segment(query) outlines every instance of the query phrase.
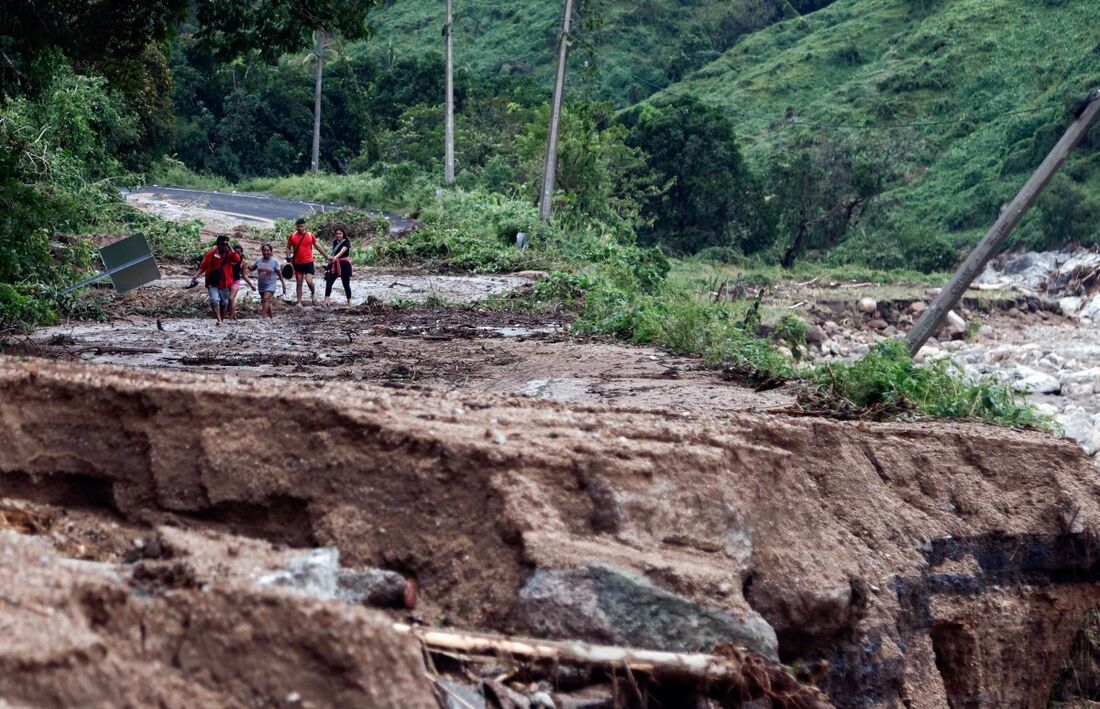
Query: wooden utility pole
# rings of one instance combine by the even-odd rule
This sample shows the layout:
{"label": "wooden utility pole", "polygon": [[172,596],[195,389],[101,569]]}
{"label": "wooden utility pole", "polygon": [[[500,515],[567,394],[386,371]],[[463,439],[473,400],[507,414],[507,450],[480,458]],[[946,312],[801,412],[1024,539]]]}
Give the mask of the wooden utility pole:
{"label": "wooden utility pole", "polygon": [[316,38],[314,119],[311,158],[311,174],[316,175],[319,169],[320,122],[322,87],[322,74],[327,31],[319,29],[315,33]]}
{"label": "wooden utility pole", "polygon": [[915,355],[932,335],[938,330],[944,320],[1020,221],[1100,115],[1100,88],[1090,94],[1078,112],[1076,119],[1014,199],[1002,210],[998,219],[909,332],[907,342],[910,354]]}
{"label": "wooden utility pole", "polygon": [[453,73],[453,31],[452,0],[446,0],[446,23],[444,27],[446,63],[445,77],[446,91],[445,146],[445,170],[444,185],[452,185],[455,179],[454,168],[454,96]]}
{"label": "wooden utility pole", "polygon": [[559,126],[563,96],[570,30],[573,8],[573,0],[565,0],[565,6],[562,30],[559,41],[558,61],[550,124],[542,192],[539,207],[539,217],[544,222],[549,222],[555,186]]}

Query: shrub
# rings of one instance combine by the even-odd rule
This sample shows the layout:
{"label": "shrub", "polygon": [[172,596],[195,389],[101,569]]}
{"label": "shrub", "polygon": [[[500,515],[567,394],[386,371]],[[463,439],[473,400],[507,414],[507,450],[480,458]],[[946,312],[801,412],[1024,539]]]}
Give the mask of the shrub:
{"label": "shrub", "polygon": [[903,341],[889,341],[877,345],[863,358],[853,363],[825,363],[814,369],[810,379],[813,386],[803,396],[803,402],[815,408],[876,416],[890,416],[908,412],[949,419],[983,419],[1004,424],[1046,427],[1050,425],[1023,402],[1009,386],[991,379],[972,381],[956,370],[948,360],[942,359],[923,366],[914,364]]}

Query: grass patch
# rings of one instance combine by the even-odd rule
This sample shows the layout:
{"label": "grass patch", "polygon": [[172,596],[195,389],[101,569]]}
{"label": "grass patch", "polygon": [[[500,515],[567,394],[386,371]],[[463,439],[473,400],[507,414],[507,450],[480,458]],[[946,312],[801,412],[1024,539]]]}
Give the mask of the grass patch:
{"label": "grass patch", "polygon": [[878,344],[861,359],[853,363],[821,363],[805,374],[807,386],[801,399],[808,408],[862,417],[881,418],[915,413],[934,418],[962,420],[972,419],[994,422],[1002,425],[1032,427],[1051,431],[1051,422],[1040,416],[1007,385],[992,379],[969,380],[945,358],[918,367],[911,359],[903,341],[891,341]]}
{"label": "grass patch", "polygon": [[229,192],[235,187],[224,178],[216,175],[197,173],[182,162],[174,158],[166,156],[156,161],[151,167],[146,177],[149,184],[194,189]]}
{"label": "grass patch", "polygon": [[242,181],[237,188],[242,191],[261,192],[289,199],[330,203],[365,209],[384,209],[397,212],[417,212],[419,205],[430,202],[435,186],[411,165],[402,164],[394,166],[379,166],[375,172],[341,175],[323,173],[316,175],[305,174],[276,178],[252,178]]}

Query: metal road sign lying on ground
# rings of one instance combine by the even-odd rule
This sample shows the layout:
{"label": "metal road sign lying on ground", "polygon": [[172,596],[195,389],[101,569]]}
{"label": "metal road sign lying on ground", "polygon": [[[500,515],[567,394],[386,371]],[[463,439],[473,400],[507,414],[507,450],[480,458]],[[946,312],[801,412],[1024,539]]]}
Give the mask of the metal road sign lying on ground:
{"label": "metal road sign lying on ground", "polygon": [[65,290],[66,293],[87,286],[109,276],[116,290],[121,294],[160,279],[161,275],[152,253],[144,236],[135,235],[100,248],[100,255],[106,271],[93,277],[84,280]]}

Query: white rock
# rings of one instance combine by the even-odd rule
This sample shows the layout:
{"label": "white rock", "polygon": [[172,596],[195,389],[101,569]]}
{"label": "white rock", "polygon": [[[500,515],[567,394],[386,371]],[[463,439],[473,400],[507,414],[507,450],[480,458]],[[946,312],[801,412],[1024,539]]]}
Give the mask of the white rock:
{"label": "white rock", "polygon": [[874,314],[877,309],[877,303],[875,299],[868,297],[863,297],[858,302],[858,308],[861,313],[868,315]]}
{"label": "white rock", "polygon": [[1065,412],[1055,417],[1055,421],[1062,426],[1066,437],[1075,440],[1080,445],[1087,455],[1091,456],[1100,451],[1100,426],[1094,425],[1089,416],[1082,411]]}
{"label": "white rock", "polygon": [[1014,373],[1015,379],[1012,386],[1017,391],[1031,393],[1040,393],[1045,394],[1058,393],[1061,389],[1061,385],[1058,379],[1051,375],[1023,365],[1018,365]]}
{"label": "white rock", "polygon": [[942,332],[952,339],[961,338],[966,331],[967,324],[965,320],[953,310],[947,313],[941,329]]}
{"label": "white rock", "polygon": [[1076,296],[1071,296],[1058,299],[1058,304],[1061,312],[1064,316],[1071,317],[1077,314],[1081,309],[1083,302],[1083,298]]}
{"label": "white rock", "polygon": [[1062,382],[1061,395],[1069,397],[1085,397],[1092,396],[1095,392],[1095,385],[1091,382]]}
{"label": "white rock", "polygon": [[1088,318],[1094,321],[1100,320],[1100,295],[1096,295],[1082,305],[1077,317]]}
{"label": "white rock", "polygon": [[1082,370],[1074,372],[1066,372],[1059,378],[1065,383],[1090,383],[1096,386],[1100,385],[1100,366]]}
{"label": "white rock", "polygon": [[1036,411],[1036,412],[1042,416],[1050,417],[1054,417],[1059,413],[1059,409],[1055,406],[1051,404],[1043,402],[1036,403],[1031,404]]}
{"label": "white rock", "polygon": [[1046,355],[1039,360],[1039,364],[1050,369],[1057,370],[1061,369],[1064,364],[1064,358],[1055,353],[1051,353]]}

